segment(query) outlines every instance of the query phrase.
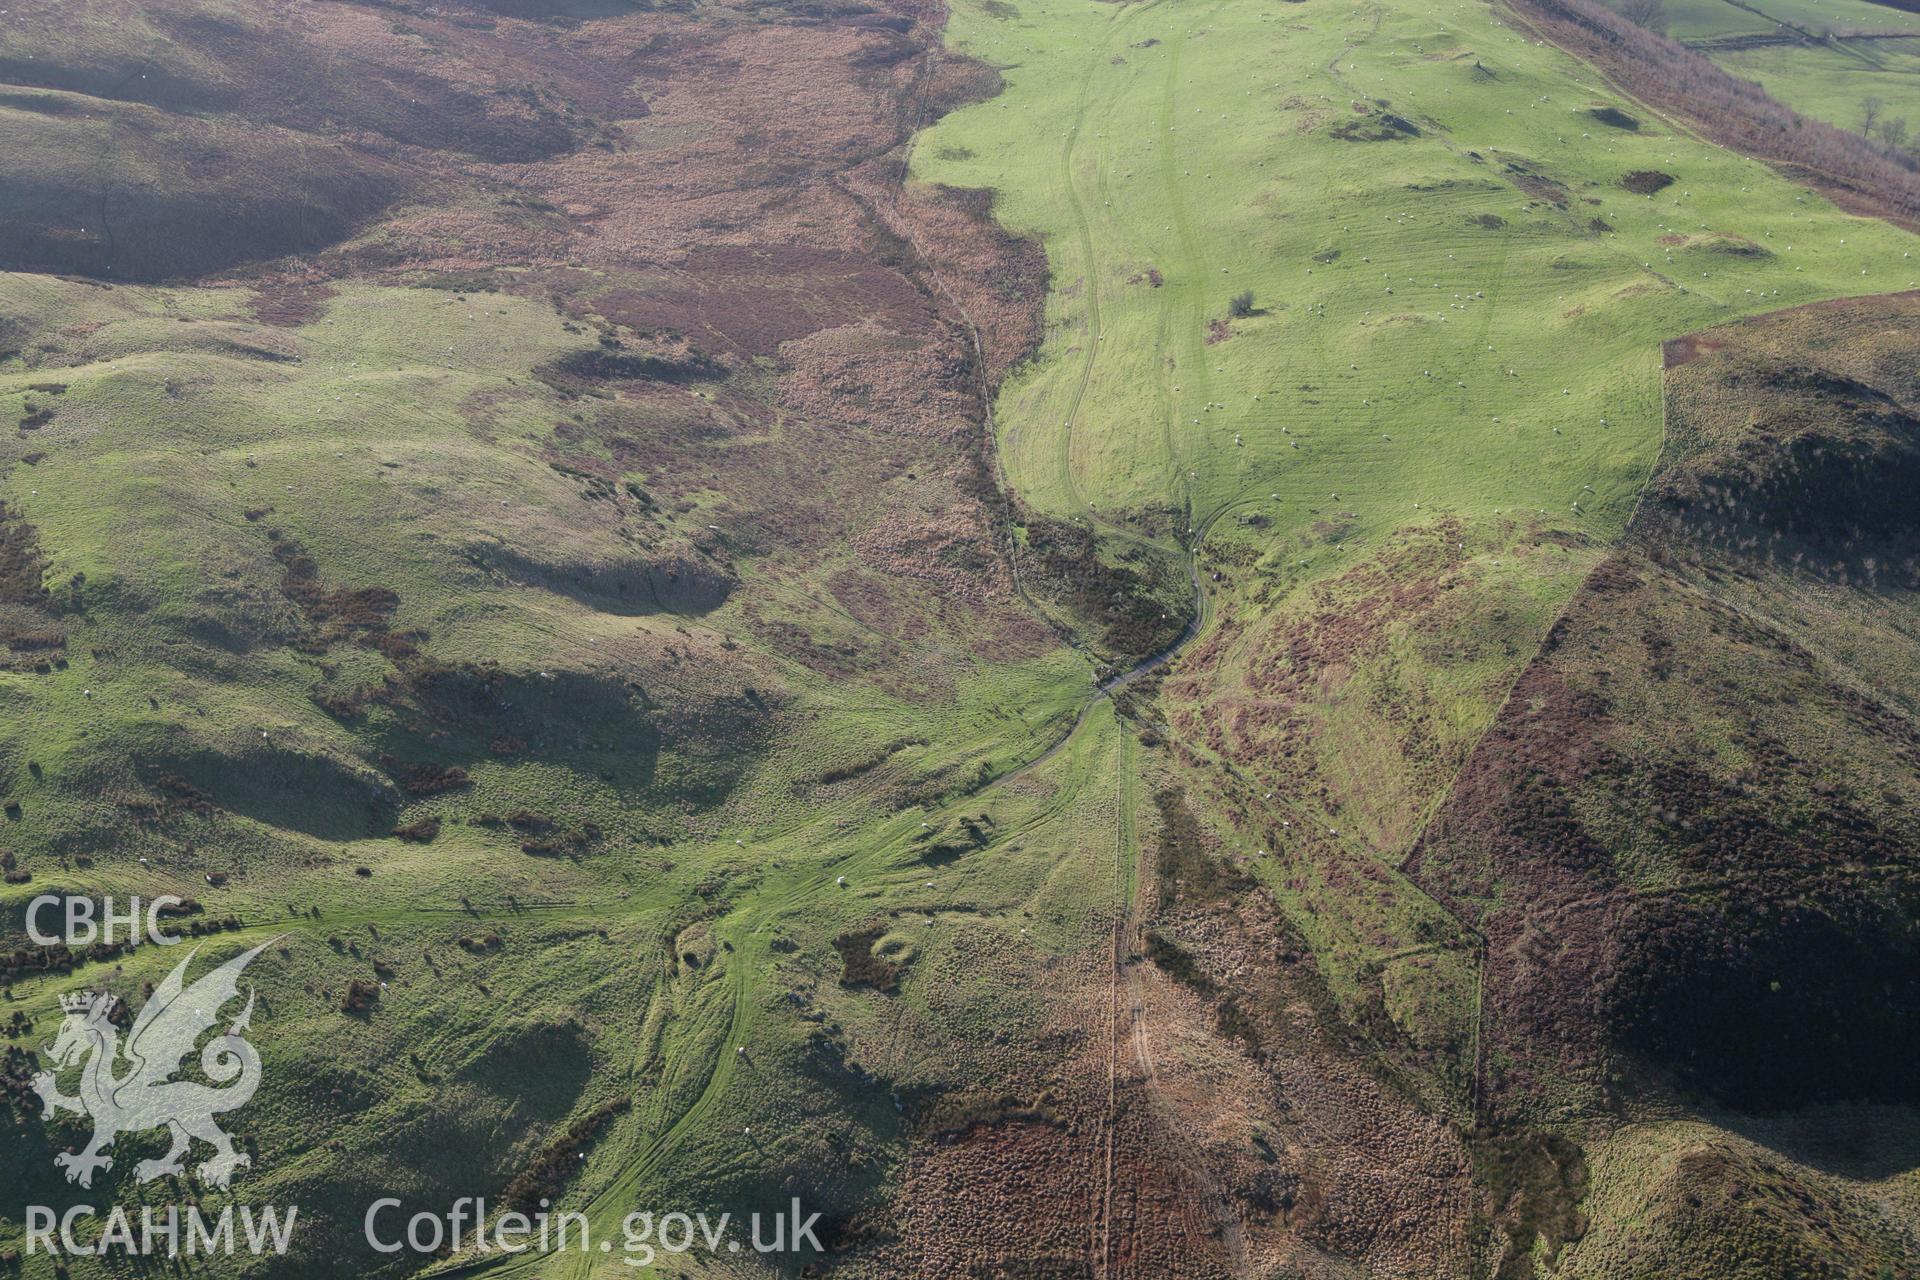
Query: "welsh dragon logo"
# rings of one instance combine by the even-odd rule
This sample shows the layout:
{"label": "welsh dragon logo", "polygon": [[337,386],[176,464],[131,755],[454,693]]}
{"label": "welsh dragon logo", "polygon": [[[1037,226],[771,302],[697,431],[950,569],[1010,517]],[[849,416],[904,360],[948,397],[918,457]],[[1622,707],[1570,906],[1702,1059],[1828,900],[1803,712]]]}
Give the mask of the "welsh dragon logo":
{"label": "welsh dragon logo", "polygon": [[[61,996],[64,1023],[48,1051],[56,1068],[36,1075],[33,1086],[43,1102],[43,1119],[64,1110],[92,1117],[94,1134],[84,1151],[54,1157],[69,1181],[90,1188],[95,1172],[113,1167],[107,1151],[119,1136],[165,1127],[170,1133],[172,1147],[161,1159],[140,1161],[135,1170],[139,1183],[180,1173],[194,1138],[214,1147],[214,1155],[194,1170],[202,1183],[224,1190],[237,1169],[251,1165],[250,1157],[238,1151],[213,1118],[247,1104],[261,1080],[261,1059],[245,1037],[254,1010],[254,993],[250,987],[245,1008],[223,1034],[209,1040],[200,1052],[200,1070],[212,1084],[173,1079],[203,1034],[217,1025],[221,1009],[238,997],[241,973],[272,941],[236,957],[186,987],[183,976],[197,951],[189,954],[155,990],[134,1021],[124,1046],[112,1017],[118,1001],[113,995],[89,991]],[[77,1097],[59,1092],[58,1072],[81,1064]]]}

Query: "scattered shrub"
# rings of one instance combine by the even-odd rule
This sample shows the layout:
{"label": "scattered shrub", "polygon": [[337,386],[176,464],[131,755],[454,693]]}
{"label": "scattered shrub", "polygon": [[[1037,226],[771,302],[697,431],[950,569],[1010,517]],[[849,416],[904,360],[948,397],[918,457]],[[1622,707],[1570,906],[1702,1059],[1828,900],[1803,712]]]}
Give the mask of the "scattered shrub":
{"label": "scattered shrub", "polygon": [[1637,118],[1613,106],[1605,106],[1591,109],[1589,113],[1599,122],[1608,126],[1625,130],[1636,131],[1641,127]]}
{"label": "scattered shrub", "polygon": [[341,1006],[342,1011],[349,1014],[364,1014],[370,1012],[380,999],[380,988],[376,982],[369,980],[356,978],[349,981],[346,995]]}
{"label": "scattered shrub", "polygon": [[904,967],[874,953],[873,946],[886,932],[884,926],[876,925],[864,929],[846,932],[834,938],[833,945],[840,957],[843,969],[839,984],[848,988],[869,987],[877,991],[890,994],[897,991]]}

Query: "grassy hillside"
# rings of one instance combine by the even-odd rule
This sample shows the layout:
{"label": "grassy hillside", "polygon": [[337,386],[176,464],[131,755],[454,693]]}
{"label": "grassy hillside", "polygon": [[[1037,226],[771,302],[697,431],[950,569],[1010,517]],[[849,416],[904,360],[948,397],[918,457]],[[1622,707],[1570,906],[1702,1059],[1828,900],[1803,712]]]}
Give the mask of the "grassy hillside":
{"label": "grassy hillside", "polygon": [[[372,1187],[504,1186],[537,1162],[547,1135],[600,1115],[609,1184],[692,1102],[722,1089],[705,1071],[775,994],[776,931],[836,973],[833,938],[905,907],[963,925],[1041,893],[1051,846],[975,890],[968,870],[918,851],[953,839],[946,805],[1060,740],[1079,708],[1079,661],[1002,606],[948,611],[907,583],[860,593],[843,542],[770,544],[757,521],[788,518],[739,484],[704,502],[662,453],[638,462],[631,431],[671,431],[676,402],[748,414],[753,376],[730,400],[726,370],[684,385],[658,374],[563,391],[556,367],[609,350],[547,306],[506,294],[373,286],[340,290],[295,325],[260,322],[252,290],[122,290],[10,275],[18,348],[5,390],[18,414],[7,525],[23,557],[7,684],[11,875],[0,906],[14,926],[35,893],[175,893],[243,926],[236,941],[287,935],[266,985],[275,1013],[263,1123],[249,1134],[270,1172],[248,1194],[284,1194],[345,1243],[358,1231],[354,1197]],[[132,998],[177,957],[151,950],[83,971]],[[33,979],[12,992],[35,1040],[54,1023],[55,984]],[[759,436],[762,474],[777,483],[783,435],[802,448],[816,428],[796,419]],[[9,1195],[31,1204],[74,1197],[42,1158]],[[8,1139],[35,1153],[69,1135],[22,1108]],[[889,625],[898,608],[923,621],[912,649],[850,640]],[[809,1031],[787,1012],[762,1050],[769,1075]],[[384,983],[371,1009],[347,1010],[351,982]],[[846,607],[822,604],[802,582],[842,581]],[[727,1164],[670,1171],[682,1195]],[[782,1110],[806,1095],[797,1083],[762,1100]],[[857,893],[832,891],[877,858]],[[1019,831],[1018,805],[995,820]]]}
{"label": "grassy hillside", "polygon": [[[998,425],[1011,479],[1030,500],[1116,531],[1150,529],[1154,510],[1185,509],[1210,598],[1210,627],[1167,677],[1160,700],[1190,786],[1206,794],[1230,865],[1266,894],[1326,979],[1328,997],[1413,1094],[1439,1113],[1502,1125],[1488,1092],[1482,920],[1405,862],[1430,819],[1459,798],[1473,754],[1497,719],[1540,709],[1515,683],[1596,582],[1639,501],[1662,445],[1661,340],[1701,325],[1846,294],[1911,286],[1910,236],[1839,212],[1810,190],[1680,132],[1478,6],[1337,11],[1017,5],[960,8],[952,24],[960,47],[1001,67],[1008,91],[949,117],[916,144],[915,172],[930,181],[996,184],[1001,218],[1045,241],[1055,275],[1043,356],[1001,396]],[[1216,1016],[1231,1020],[1217,923],[1188,922],[1177,972],[1213,972]],[[1507,1168],[1477,1146],[1472,1157],[1496,1206]],[[1268,1223],[1300,1249],[1326,1249],[1310,1223]],[[1542,985],[1540,1000],[1579,1002],[1572,981]],[[1500,1266],[1501,1245],[1482,1241],[1475,1266]],[[1287,1035],[1254,1019],[1263,1053]],[[1704,633],[1675,646],[1709,651]]]}
{"label": "grassy hillside", "polygon": [[[1702,994],[1749,1001],[1797,946],[1827,947],[1823,982],[1789,992],[1765,1031],[1781,1054],[1811,1021],[1860,1058],[1911,1022],[1832,988],[1870,960],[1904,982],[1908,899],[1841,891],[1906,863],[1912,685],[1900,483],[1911,470],[1905,308],[1823,327],[1829,300],[1920,287],[1913,239],[1669,124],[1485,6],[960,0],[949,14],[843,6],[95,4],[0,20],[0,126],[17,138],[23,215],[0,245],[0,610],[8,1017],[0,1242],[17,1240],[25,1205],[137,1200],[131,1169],[161,1138],[127,1139],[90,1192],[53,1167],[85,1122],[43,1121],[26,1085],[70,991],[89,984],[138,1003],[181,953],[42,955],[20,941],[23,904],[42,891],[190,896],[207,961],[275,939],[252,971],[267,1084],[232,1128],[255,1164],[226,1199],[302,1205],[305,1251],[265,1274],[631,1275],[621,1257],[389,1259],[360,1245],[359,1214],[380,1193],[437,1209],[464,1195],[581,1209],[604,1239],[635,1209],[769,1210],[796,1194],[827,1216],[829,1275],[1480,1276],[1655,1274],[1630,1233],[1652,1222],[1665,1258],[1893,1263],[1912,1245],[1911,1152],[1898,1136],[1829,1159],[1798,1142],[1767,1194],[1824,1196],[1848,1230],[1750,1233],[1736,1207],[1765,1146],[1821,1105],[1904,1134],[1911,1097],[1823,1088],[1815,1051],[1783,1098],[1740,1091],[1736,1027],[1695,1017]],[[1635,915],[1590,948],[1670,959],[1606,987],[1553,941],[1593,887],[1527,844],[1534,820],[1610,865],[1605,901]],[[1560,717],[1609,736],[1617,767],[1561,811],[1527,769],[1588,775],[1538,736],[1551,682],[1616,698]],[[1807,321],[1728,367],[1663,343],[1790,307]],[[1770,874],[1826,857],[1821,881],[1650,907],[1745,858]],[[65,231],[100,194],[136,193],[153,246]],[[1782,563],[1767,511],[1812,505],[1841,546]],[[257,240],[221,230],[239,174],[315,223],[246,213]],[[1665,787],[1680,786],[1751,847],[1697,848]],[[1769,968],[1719,963],[1723,919],[1766,941]],[[692,1256],[661,1274],[769,1274],[757,1260]],[[1729,618],[1787,614],[1790,643]],[[1834,792],[1837,759],[1858,760],[1860,798]],[[1762,769],[1766,734],[1804,766]]]}
{"label": "grassy hillside", "polygon": [[[1593,1235],[1570,1254],[1572,1275],[1763,1274],[1851,1265],[1874,1275],[1913,1253],[1910,1061],[1920,1023],[1912,944],[1920,838],[1912,823],[1914,579],[1910,503],[1887,501],[1884,485],[1902,486],[1916,439],[1910,296],[1789,312],[1704,332],[1670,346],[1668,445],[1623,549],[1588,577],[1408,864],[1416,879],[1479,923],[1488,939],[1477,1088],[1492,1113],[1563,1126],[1572,1116],[1605,1117],[1594,1154]],[[1756,1218],[1740,1204],[1753,1196],[1788,1209]],[[1643,1228],[1638,1246],[1622,1250],[1629,1223]]]}
{"label": "grassy hillside", "polygon": [[[1766,169],[1680,135],[1608,93],[1561,53],[1520,41],[1485,9],[1464,5],[1427,13],[1381,8],[1292,23],[1275,10],[1042,7],[957,10],[956,42],[1004,69],[1006,93],[950,116],[916,144],[916,173],[954,183],[996,182],[1007,224],[1045,237],[1056,279],[1042,357],[1001,396],[1000,425],[1011,480],[1031,501],[1123,528],[1154,508],[1185,508],[1204,545],[1219,624],[1168,685],[1185,742],[1230,758],[1259,790],[1239,818],[1246,846],[1276,853],[1264,866],[1347,975],[1413,945],[1434,908],[1392,881],[1358,905],[1324,882],[1327,858],[1394,866],[1563,602],[1625,523],[1660,445],[1659,340],[1720,318],[1911,280],[1910,236],[1844,215]],[[1229,317],[1232,295],[1251,290],[1257,315]],[[1632,174],[1661,174],[1650,195],[1626,189]]]}
{"label": "grassy hillside", "polygon": [[[85,1121],[45,1121],[26,1086],[59,1022],[55,997],[85,982],[137,1003],[183,952],[48,954],[25,946],[21,911],[37,893],[179,895],[212,956],[278,937],[256,968],[266,1085],[237,1136],[256,1164],[233,1194],[303,1206],[302,1274],[417,1271],[425,1260],[371,1255],[359,1217],[377,1192],[444,1204],[463,1194],[589,1204],[607,1239],[637,1201],[769,1209],[787,1169],[838,1166],[808,1197],[839,1222],[871,1203],[909,1122],[967,1109],[996,1048],[984,1025],[1050,957],[1086,949],[1089,915],[1111,896],[1112,840],[1068,825],[1111,790],[1112,719],[1093,711],[1090,665],[1056,634],[1104,598],[1035,569],[1061,603],[1036,612],[1010,568],[979,432],[979,382],[962,331],[889,219],[942,223],[942,285],[967,292],[1018,253],[965,206],[895,202],[869,157],[905,134],[899,102],[922,82],[897,29],[814,17],[608,13],[591,56],[551,45],[565,25],[332,7],[293,27],[263,10],[159,6],[140,19],[188,34],[158,66],[105,4],[11,67],[19,94],[80,101],[83,119],[145,111],[219,165],[292,163],[338,136],[358,164],[377,151],[441,176],[420,202],[367,227],[331,226],[324,252],[203,284],[124,284],[302,247],[135,215],[181,257],[43,260],[52,212],[0,252],[0,406],[6,410],[5,772],[9,1034],[5,1231],[17,1234],[25,1206],[136,1196],[131,1171],[161,1135],[125,1139],[91,1190],[65,1184],[51,1155],[86,1140]],[[707,72],[704,56],[773,58],[833,101],[799,227],[790,223],[793,146],[764,165],[675,117],[758,109]],[[540,112],[571,125],[529,152],[481,155],[432,130],[485,124],[461,113],[495,34],[556,75]],[[886,1060],[899,1020],[866,1007],[861,969],[945,972],[970,977],[930,1000],[910,1042],[947,1050]],[[172,200],[135,170],[23,109],[18,128],[100,191]],[[666,37],[689,51],[650,69],[651,105],[608,87],[644,46]],[[628,229],[709,240],[719,216],[735,218],[735,245],[637,256]],[[411,114],[371,91],[343,121],[323,105],[386,74],[403,78]],[[589,148],[586,114],[605,111],[658,135]],[[291,110],[272,78],[311,72],[319,103]],[[503,89],[488,98],[509,131],[526,104]],[[688,173],[711,184],[701,209],[678,203]],[[1003,344],[1017,350],[1021,292],[1012,291]],[[32,273],[55,264],[123,282]],[[546,161],[508,176],[493,161]]]}

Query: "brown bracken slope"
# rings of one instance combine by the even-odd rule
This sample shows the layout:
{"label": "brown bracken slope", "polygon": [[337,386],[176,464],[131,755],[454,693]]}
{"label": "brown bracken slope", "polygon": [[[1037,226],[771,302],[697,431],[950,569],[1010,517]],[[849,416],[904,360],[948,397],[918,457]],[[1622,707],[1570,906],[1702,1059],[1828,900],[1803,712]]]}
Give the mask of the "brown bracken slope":
{"label": "brown bracken slope", "polygon": [[[1800,310],[1706,332],[1668,346],[1668,443],[1624,545],[1592,573],[1523,677],[1408,864],[1420,883],[1478,923],[1488,938],[1477,1086],[1490,1132],[1587,1132],[1592,1146],[1637,1121],[1695,1115],[1732,1130],[1782,1125],[1813,1108],[1915,1103],[1920,1036],[1920,572],[1920,518],[1910,498],[1920,466],[1920,382],[1915,376],[1917,300],[1909,295]],[[1871,1211],[1872,1185],[1814,1173],[1819,1156],[1783,1143],[1770,1161],[1713,1145],[1647,1191],[1651,1233],[1625,1251],[1612,1222],[1576,1255],[1583,1275],[1867,1274],[1914,1251],[1905,1229]],[[1808,1207],[1758,1216],[1740,1204],[1755,1196]],[[1535,1224],[1524,1223],[1506,1246],[1516,1275]]]}

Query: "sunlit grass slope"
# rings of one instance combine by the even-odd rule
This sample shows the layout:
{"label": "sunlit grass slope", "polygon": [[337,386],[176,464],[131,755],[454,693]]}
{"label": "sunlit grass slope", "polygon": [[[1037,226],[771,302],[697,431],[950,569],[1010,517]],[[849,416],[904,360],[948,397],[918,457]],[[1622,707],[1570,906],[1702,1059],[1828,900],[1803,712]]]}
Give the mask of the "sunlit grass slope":
{"label": "sunlit grass slope", "polygon": [[[995,187],[1004,221],[1045,238],[1055,276],[1046,350],[1003,398],[1001,414],[1010,474],[1027,498],[1056,511],[1189,499],[1196,519],[1248,502],[1285,526],[1302,521],[1304,504],[1338,494],[1369,523],[1398,522],[1412,506],[1471,514],[1545,508],[1554,522],[1605,537],[1619,530],[1659,440],[1658,349],[1661,338],[1737,315],[1842,294],[1902,289],[1920,277],[1902,233],[1851,218],[1766,169],[1642,118],[1638,129],[1613,128],[1592,113],[1605,106],[1644,116],[1567,56],[1519,37],[1482,4],[1339,6],[1023,3],[956,6],[953,42],[1004,71],[1006,93],[944,119],[916,148],[915,174],[928,181]],[[1258,312],[1209,345],[1209,325],[1248,289]],[[1643,168],[1674,174],[1676,183],[1650,198],[1621,189],[1621,178]],[[1379,123],[1389,112],[1417,132]]]}

